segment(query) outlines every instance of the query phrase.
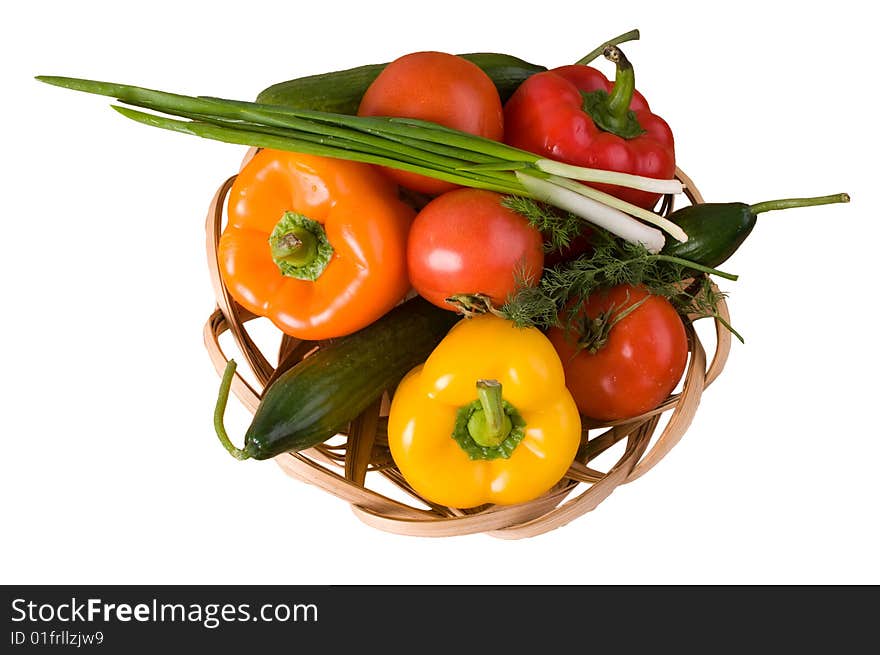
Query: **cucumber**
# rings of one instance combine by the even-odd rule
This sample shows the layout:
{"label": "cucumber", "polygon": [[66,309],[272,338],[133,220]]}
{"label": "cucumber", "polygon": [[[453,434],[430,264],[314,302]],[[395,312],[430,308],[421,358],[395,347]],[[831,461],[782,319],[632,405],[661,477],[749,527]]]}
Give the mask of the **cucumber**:
{"label": "cucumber", "polygon": [[756,215],[746,203],[732,202],[730,203],[703,203],[682,208],[669,215],[668,219],[682,228],[689,238],[683,243],[669,238],[660,253],[691,261],[712,268],[716,268],[730,257],[742,244],[752,231],[756,224]]}
{"label": "cucumber", "polygon": [[259,103],[285,106],[297,109],[306,109],[353,115],[356,114],[362,97],[368,87],[384,69],[385,64],[372,64],[344,70],[298,78],[274,84],[260,92],[255,100]]}
{"label": "cucumber", "polygon": [[424,361],[461,315],[434,306],[419,296],[398,306],[376,322],[357,332],[335,340],[283,373],[266,390],[245,435],[244,458],[263,460],[288,451],[297,451],[317,445],[338,433],[388,389],[392,389],[407,372]]}
{"label": "cucumber", "polygon": [[794,198],[772,200],[750,205],[740,202],[716,203],[702,203],[684,207],[670,214],[667,218],[682,228],[689,238],[683,242],[668,240],[660,253],[683,259],[712,268],[716,268],[734,254],[754,229],[759,214],[771,211],[849,202],[850,198],[846,192],[818,197]]}
{"label": "cucumber", "polygon": [[[304,77],[277,83],[261,91],[257,97],[257,102],[291,107],[298,109],[308,109],[355,115],[361,99],[369,86],[388,64],[371,64],[349,69]],[[519,85],[532,74],[547,70],[542,66],[532,64],[510,55],[497,53],[471,53],[460,55],[478,66],[493,80],[503,104]]]}
{"label": "cucumber", "polygon": [[468,53],[460,56],[479,66],[492,80],[498,91],[503,105],[513,93],[527,78],[536,73],[546,71],[546,67],[530,63],[510,55],[498,53]]}

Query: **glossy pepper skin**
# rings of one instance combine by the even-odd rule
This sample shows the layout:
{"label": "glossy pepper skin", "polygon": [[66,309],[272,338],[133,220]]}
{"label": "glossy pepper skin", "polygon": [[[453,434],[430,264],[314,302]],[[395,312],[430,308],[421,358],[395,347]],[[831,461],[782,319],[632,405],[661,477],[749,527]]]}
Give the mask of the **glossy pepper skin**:
{"label": "glossy pepper skin", "polygon": [[[560,480],[571,465],[580,443],[581,423],[577,408],[565,385],[562,363],[548,339],[535,328],[519,329],[503,318],[488,314],[460,321],[439,344],[424,364],[411,371],[397,387],[389,413],[388,436],[392,457],[408,483],[424,498],[446,506],[468,508],[488,503],[503,504],[522,503],[540,496]],[[512,440],[513,430],[497,449],[509,450],[509,457],[482,458],[486,453],[498,455],[497,450],[482,447],[458,430],[457,435],[467,441],[464,446],[452,435],[462,425],[461,410],[479,405],[477,381],[498,381],[504,404],[519,416],[510,415],[512,426],[521,428]]]}
{"label": "glossy pepper skin", "polygon": [[[230,191],[227,209],[228,221],[219,243],[218,256],[222,278],[234,299],[252,313],[267,317],[286,334],[305,340],[326,339],[351,334],[380,318],[402,299],[410,288],[406,268],[406,242],[415,211],[398,199],[397,187],[370,166],[356,162],[264,149],[243,166]],[[282,219],[294,214],[308,219],[304,228],[293,219],[285,223]]]}
{"label": "glossy pepper skin", "polygon": [[[631,65],[623,74],[619,60],[616,82],[611,82],[597,69],[582,65],[570,65],[535,74],[525,80],[504,107],[505,141],[510,145],[566,163],[670,180],[675,174],[674,137],[666,121],[652,113],[645,98],[634,89]],[[643,208],[652,209],[660,198],[658,194],[615,186],[590,183],[594,187]],[[606,129],[599,126],[593,114],[585,108],[585,94],[606,91],[612,106],[601,109],[613,117]],[[628,111],[632,112],[636,127],[627,127]]]}

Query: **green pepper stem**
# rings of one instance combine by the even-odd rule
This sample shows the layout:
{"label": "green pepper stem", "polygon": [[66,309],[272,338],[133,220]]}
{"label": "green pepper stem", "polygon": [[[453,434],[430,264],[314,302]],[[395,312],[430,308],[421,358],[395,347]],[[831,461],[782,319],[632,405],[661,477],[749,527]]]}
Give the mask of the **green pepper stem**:
{"label": "green pepper stem", "polygon": [[501,384],[496,380],[491,379],[478,380],[476,384],[478,396],[484,413],[486,417],[486,424],[490,433],[497,436],[502,431],[504,414],[501,402],[502,396],[501,392],[502,388]]}
{"label": "green pepper stem", "polygon": [[632,65],[620,49],[610,44],[604,48],[602,55],[616,65],[616,72],[614,85],[608,97],[607,106],[608,113],[620,122],[624,120],[629,109],[635,89],[634,72]]}
{"label": "green pepper stem", "polygon": [[498,446],[506,439],[512,428],[512,422],[505,412],[502,403],[502,386],[499,381],[492,379],[481,379],[476,382],[478,396],[481,410],[475,411],[468,422],[467,429],[472,439],[479,445],[489,447]]}
{"label": "green pepper stem", "polygon": [[221,443],[227,451],[234,457],[239,460],[245,460],[250,458],[250,454],[243,450],[236,447],[231,441],[226,431],[223,423],[223,419],[228,400],[232,382],[236,368],[236,364],[234,360],[229,360],[223,374],[214,413],[214,425],[216,433]]}
{"label": "green pepper stem", "polygon": [[575,65],[587,65],[603,54],[606,47],[610,45],[618,45],[625,42],[640,39],[640,33],[638,29],[634,29],[605,42],[577,61]]}
{"label": "green pepper stem", "polygon": [[283,262],[295,267],[302,267],[307,265],[315,259],[317,252],[317,241],[310,231],[301,227],[296,227],[280,235],[271,246],[273,259],[276,263]]}
{"label": "green pepper stem", "polygon": [[780,199],[762,202],[750,206],[749,208],[752,213],[756,215],[768,211],[778,210],[801,207],[815,206],[838,203],[847,203],[851,200],[849,194],[844,193],[824,196],[807,198],[800,198]]}
{"label": "green pepper stem", "polygon": [[269,244],[272,258],[283,276],[310,281],[314,281],[323,273],[333,254],[333,249],[327,238],[324,228],[320,223],[296,212],[286,211],[275,226],[269,238]]}
{"label": "green pepper stem", "polygon": [[635,79],[634,70],[630,62],[616,45],[607,45],[603,50],[603,55],[615,64],[616,68],[615,80],[610,93],[601,88],[590,92],[581,91],[583,111],[591,117],[596,127],[625,139],[633,139],[645,133],[634,112],[629,109],[635,90]]}

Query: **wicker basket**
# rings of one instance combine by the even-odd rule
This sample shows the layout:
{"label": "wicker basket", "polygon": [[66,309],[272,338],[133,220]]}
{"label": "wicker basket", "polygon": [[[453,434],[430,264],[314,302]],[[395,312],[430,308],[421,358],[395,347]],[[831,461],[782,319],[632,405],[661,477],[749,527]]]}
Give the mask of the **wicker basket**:
{"label": "wicker basket", "polygon": [[[636,418],[610,423],[584,423],[581,447],[566,476],[544,496],[526,503],[510,506],[489,505],[467,510],[436,505],[420,497],[406,483],[390,456],[386,436],[388,393],[352,422],[347,431],[326,443],[304,451],[279,455],[274,459],[289,476],[317,486],[349,503],[357,517],[370,526],[393,533],[417,536],[450,536],[485,532],[498,538],[513,539],[536,536],[564,525],[598,506],[618,486],[634,480],[655,466],[682,438],[695,413],[704,389],[721,373],[730,349],[730,334],[719,320],[715,320],[715,352],[708,368],[706,352],[692,325],[687,325],[690,357],[680,390],[658,408]],[[274,359],[259,349],[246,324],[256,317],[238,305],[230,296],[220,277],[216,253],[223,222],[225,200],[235,176],[223,182],[211,202],[206,221],[208,263],[218,305],[204,327],[205,345],[219,375],[229,359],[221,347],[220,336],[228,330],[260,388],[254,388],[237,372],[232,385],[233,393],[251,413],[259,405],[261,391],[274,381],[276,370],[284,370],[314,350],[316,344],[282,335],[278,354]],[[593,461],[622,440],[626,440],[621,456],[603,471],[590,466]],[[685,184],[685,194],[692,203],[704,202],[695,186],[679,169],[676,176]],[[377,490],[376,486],[397,491],[401,501]],[[666,196],[661,210],[667,214],[672,208],[672,196]],[[729,321],[726,304],[722,300],[719,307],[720,318]]]}

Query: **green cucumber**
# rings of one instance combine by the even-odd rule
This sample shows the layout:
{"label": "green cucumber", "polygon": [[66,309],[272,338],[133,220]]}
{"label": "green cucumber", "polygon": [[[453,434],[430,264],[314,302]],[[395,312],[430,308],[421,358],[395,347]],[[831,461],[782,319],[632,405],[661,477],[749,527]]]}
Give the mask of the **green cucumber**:
{"label": "green cucumber", "polygon": [[285,452],[298,451],[320,444],[344,429],[386,390],[392,389],[409,370],[422,363],[461,316],[433,305],[419,296],[396,307],[379,320],[357,332],[334,340],[280,375],[265,391],[245,435],[243,450],[232,446],[221,424],[234,366],[228,367],[218,400],[215,423],[220,440],[231,454],[239,459],[267,459]]}
{"label": "green cucumber", "polygon": [[[308,109],[354,115],[366,90],[388,64],[371,64],[349,69],[304,77],[277,83],[261,91],[256,98],[259,103],[281,105],[299,109]],[[529,63],[510,55],[498,53],[469,53],[460,56],[479,66],[492,80],[498,90],[501,99],[504,103],[520,84],[532,74],[548,70],[544,67]]]}
{"label": "green cucumber", "polygon": [[749,205],[737,202],[731,203],[704,203],[683,207],[668,216],[669,220],[681,227],[688,236],[687,240],[682,242],[668,238],[660,254],[677,257],[712,268],[716,268],[730,257],[740,246],[750,234],[756,223],[756,216],[749,211]]}
{"label": "green cucumber", "polygon": [[530,63],[510,55],[499,53],[468,53],[460,56],[479,66],[492,80],[498,90],[502,103],[505,103],[514,92],[527,78],[536,73],[546,71],[546,67]]}
{"label": "green cucumber", "polygon": [[384,69],[385,64],[372,64],[344,70],[315,75],[284,81],[273,85],[260,92],[255,100],[259,103],[290,107],[296,109],[305,109],[355,115],[362,97],[368,87]]}
{"label": "green cucumber", "polygon": [[702,203],[681,208],[668,216],[669,220],[681,227],[688,236],[686,241],[667,240],[661,254],[676,257],[712,268],[716,268],[736,252],[755,227],[758,214],[775,210],[849,202],[848,193],[817,197],[773,200],[750,205],[741,202],[721,203]]}

